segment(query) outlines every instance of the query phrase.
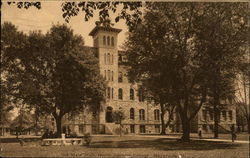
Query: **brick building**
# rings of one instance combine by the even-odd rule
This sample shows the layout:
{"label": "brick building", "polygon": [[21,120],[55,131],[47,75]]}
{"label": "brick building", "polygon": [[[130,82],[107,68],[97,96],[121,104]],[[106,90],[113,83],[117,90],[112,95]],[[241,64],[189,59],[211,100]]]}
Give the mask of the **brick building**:
{"label": "brick building", "polygon": [[[107,99],[106,103],[102,105],[102,110],[99,112],[92,112],[87,109],[79,115],[75,116],[66,115],[64,119],[63,131],[65,132],[74,131],[76,134],[81,135],[85,133],[98,133],[113,134],[118,133],[119,125],[114,122],[112,116],[113,111],[120,110],[125,114],[125,120],[122,121],[123,128],[122,129],[123,133],[134,134],[138,134],[149,133],[153,134],[160,133],[161,129],[160,112],[160,107],[144,100],[142,91],[137,84],[132,84],[128,82],[127,74],[126,59],[123,52],[118,50],[117,45],[118,35],[121,29],[112,28],[112,27],[97,26],[88,34],[93,37],[94,47],[85,47],[86,51],[92,51],[99,59],[99,65],[101,74],[103,75],[108,82],[108,87],[106,91],[106,95]],[[205,131],[209,132],[208,127],[210,128],[210,122],[205,122],[202,120],[203,110],[201,110],[192,124],[192,131],[197,132],[198,126],[202,126]],[[171,124],[167,130],[167,132],[181,132],[180,122],[176,114],[174,115]],[[231,121],[231,115],[235,116],[235,112],[229,112],[228,115]],[[164,117],[168,119],[168,112]],[[235,122],[235,117],[232,121]]]}

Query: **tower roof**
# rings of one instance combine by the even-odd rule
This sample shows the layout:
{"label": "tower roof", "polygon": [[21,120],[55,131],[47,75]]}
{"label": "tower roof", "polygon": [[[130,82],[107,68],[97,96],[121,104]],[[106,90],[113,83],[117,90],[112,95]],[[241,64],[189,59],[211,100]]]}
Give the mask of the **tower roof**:
{"label": "tower roof", "polygon": [[121,29],[120,29],[104,26],[97,26],[88,34],[91,36],[93,36],[100,30],[112,32],[116,32],[119,33],[123,30]]}

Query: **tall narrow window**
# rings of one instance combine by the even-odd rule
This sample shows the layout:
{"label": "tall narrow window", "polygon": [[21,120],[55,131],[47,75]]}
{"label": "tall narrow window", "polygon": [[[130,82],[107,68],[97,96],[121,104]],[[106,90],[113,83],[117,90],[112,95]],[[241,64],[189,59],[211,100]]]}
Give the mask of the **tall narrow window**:
{"label": "tall narrow window", "polygon": [[134,100],[134,91],[131,87],[130,92],[130,100]]}
{"label": "tall narrow window", "polygon": [[146,132],[145,127],[145,125],[140,125],[140,133],[145,133]]}
{"label": "tall narrow window", "polygon": [[134,120],[134,108],[131,108],[130,111],[130,119]]}
{"label": "tall narrow window", "polygon": [[111,64],[115,64],[114,63],[113,53],[111,56]]}
{"label": "tall narrow window", "polygon": [[107,64],[106,60],[107,61],[106,53],[104,53],[104,63]]}
{"label": "tall narrow window", "polygon": [[130,133],[135,133],[135,125],[130,125]]}
{"label": "tall narrow window", "polygon": [[108,35],[107,40],[107,44],[109,47],[110,43],[110,37]]}
{"label": "tall narrow window", "polygon": [[122,72],[119,72],[118,78],[118,82],[123,82],[123,76]]}
{"label": "tall narrow window", "polygon": [[107,92],[108,92],[107,95],[108,99],[112,98],[111,97],[111,93],[110,95],[111,90],[109,86]]}
{"label": "tall narrow window", "polygon": [[108,70],[108,71],[108,80],[109,82],[111,77],[110,70]]}
{"label": "tall narrow window", "polygon": [[156,120],[160,120],[160,113],[158,109],[157,109],[155,110],[154,111],[154,119]]}
{"label": "tall narrow window", "polygon": [[103,45],[106,45],[106,36],[103,36]]}
{"label": "tall narrow window", "polygon": [[143,92],[142,88],[139,88],[138,92],[139,102],[143,102],[144,100]]}
{"label": "tall narrow window", "polygon": [[111,45],[114,46],[114,37],[111,37]]}
{"label": "tall narrow window", "polygon": [[105,69],[104,71],[104,77],[106,81],[107,79],[107,74],[105,73],[107,73]]}
{"label": "tall narrow window", "polygon": [[111,80],[114,81],[114,74],[112,70],[111,75]]}
{"label": "tall narrow window", "polygon": [[107,60],[107,64],[110,64],[110,53],[108,53],[107,58],[108,62]]}
{"label": "tall narrow window", "polygon": [[144,109],[140,109],[139,112],[139,120],[145,120],[145,110]]}
{"label": "tall narrow window", "polygon": [[227,119],[227,115],[226,111],[222,111],[223,120],[226,121]]}
{"label": "tall narrow window", "polygon": [[118,90],[118,99],[122,100],[123,98],[123,91],[120,87]]}
{"label": "tall narrow window", "polygon": [[114,97],[114,89],[113,87],[111,92],[112,100]]}

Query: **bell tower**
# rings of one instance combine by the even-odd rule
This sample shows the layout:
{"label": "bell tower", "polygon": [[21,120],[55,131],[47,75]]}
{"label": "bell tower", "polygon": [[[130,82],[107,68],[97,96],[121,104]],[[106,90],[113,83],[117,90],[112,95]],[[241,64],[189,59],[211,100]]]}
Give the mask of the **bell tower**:
{"label": "bell tower", "polygon": [[[97,47],[98,52],[99,64],[100,72],[107,82],[106,98],[107,100],[106,104],[104,105],[104,109],[106,109],[110,107],[115,109],[116,104],[115,102],[118,98],[117,99],[118,90],[117,86],[118,82],[118,51],[117,47],[118,35],[122,30],[120,29],[114,28],[110,26],[110,21],[108,24],[104,21],[102,25],[101,24],[97,22],[95,28],[88,34],[93,37],[94,44],[93,44],[96,49]],[[105,119],[105,114],[100,114],[100,123],[105,123],[109,122]]]}

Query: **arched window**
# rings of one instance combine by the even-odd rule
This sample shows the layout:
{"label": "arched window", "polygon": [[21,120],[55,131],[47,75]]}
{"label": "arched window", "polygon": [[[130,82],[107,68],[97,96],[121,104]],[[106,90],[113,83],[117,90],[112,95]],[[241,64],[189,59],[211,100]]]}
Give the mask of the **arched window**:
{"label": "arched window", "polygon": [[143,91],[141,87],[138,91],[139,102],[143,102],[144,100]]}
{"label": "arched window", "polygon": [[110,82],[111,77],[110,70],[108,70],[108,79]]}
{"label": "arched window", "polygon": [[114,76],[113,70],[111,73],[111,80],[114,81],[114,79],[113,74]]}
{"label": "arched window", "polygon": [[118,82],[123,82],[123,76],[122,72],[119,72],[118,78]]}
{"label": "arched window", "polygon": [[106,45],[106,36],[103,36],[103,45]]}
{"label": "arched window", "polygon": [[145,120],[145,110],[144,109],[140,109],[139,112],[139,120]]}
{"label": "arched window", "polygon": [[109,47],[110,43],[110,37],[108,35],[107,40],[107,44]]}
{"label": "arched window", "polygon": [[154,111],[154,119],[156,120],[160,120],[160,113],[158,109],[157,109],[155,110]]}
{"label": "arched window", "polygon": [[130,111],[130,119],[134,120],[134,108],[131,108]]}
{"label": "arched window", "polygon": [[114,46],[114,37],[111,37],[111,45]]}
{"label": "arched window", "polygon": [[118,99],[122,100],[123,98],[123,91],[120,87],[118,90]]}
{"label": "arched window", "polygon": [[111,56],[111,64],[115,64],[114,63],[113,53]]}
{"label": "arched window", "polygon": [[107,59],[108,57],[108,62],[106,63],[110,64],[110,53],[108,53]]}
{"label": "arched window", "polygon": [[134,100],[134,91],[131,87],[130,92],[130,100]]}

